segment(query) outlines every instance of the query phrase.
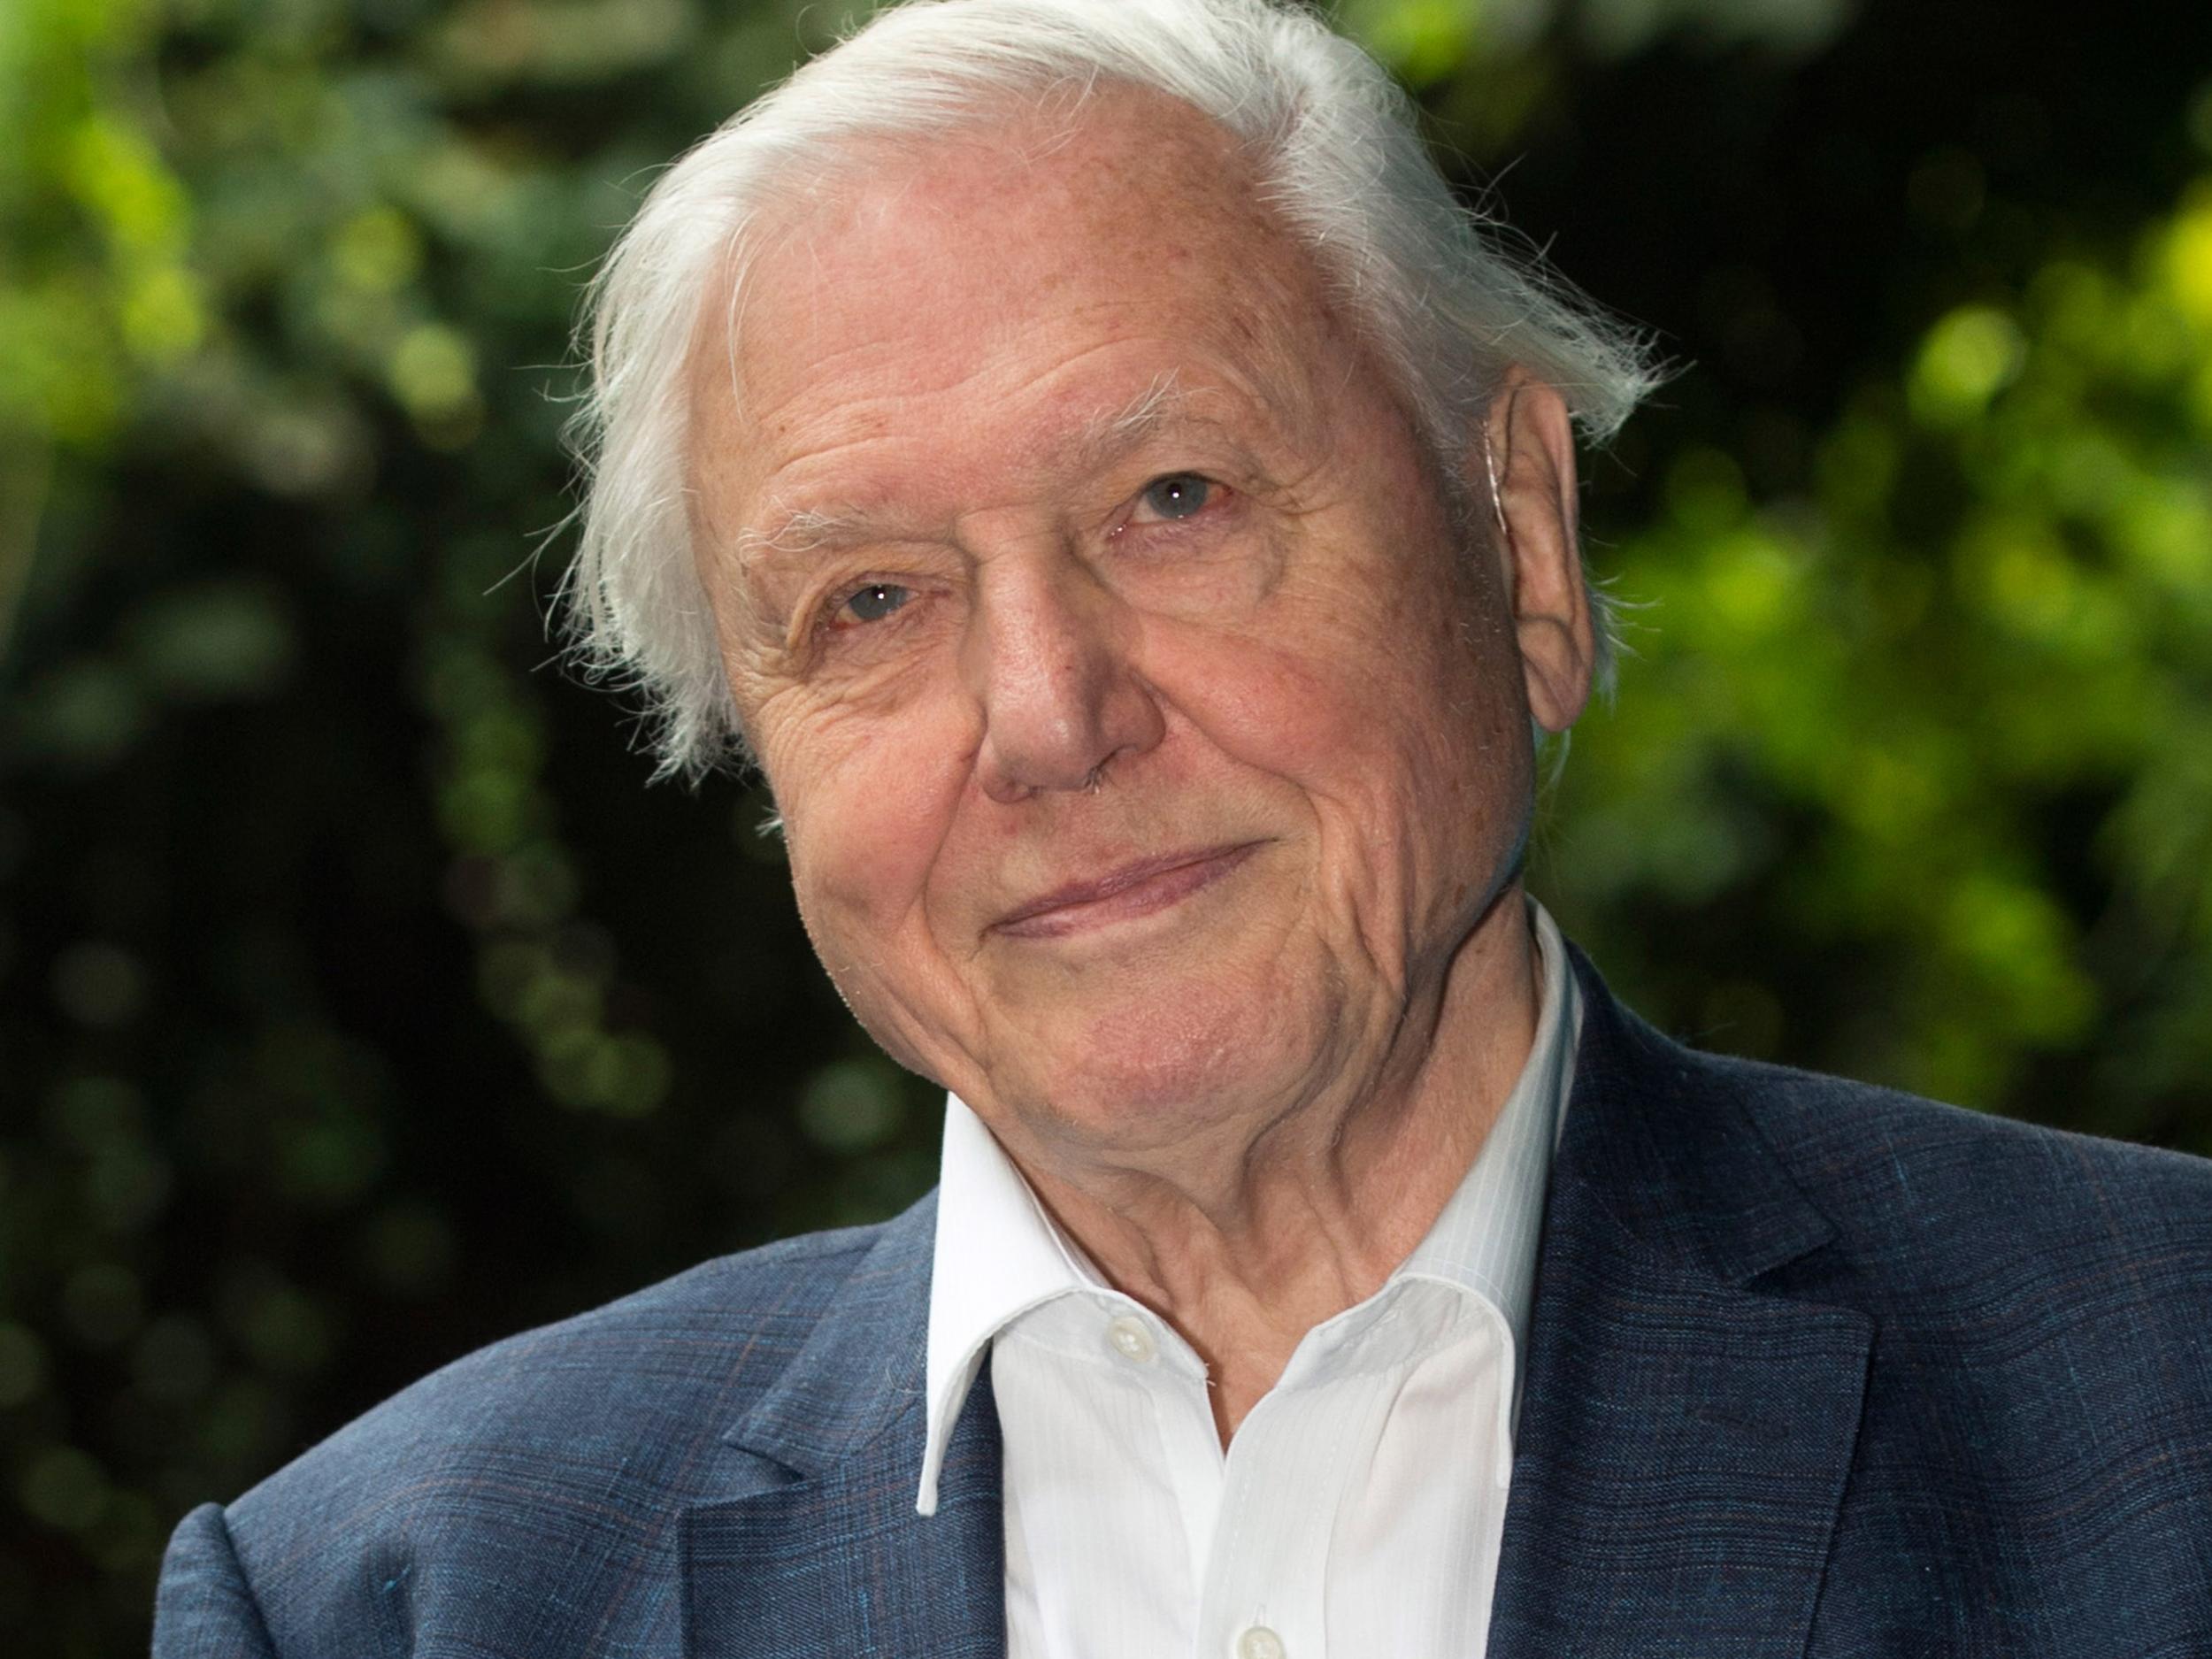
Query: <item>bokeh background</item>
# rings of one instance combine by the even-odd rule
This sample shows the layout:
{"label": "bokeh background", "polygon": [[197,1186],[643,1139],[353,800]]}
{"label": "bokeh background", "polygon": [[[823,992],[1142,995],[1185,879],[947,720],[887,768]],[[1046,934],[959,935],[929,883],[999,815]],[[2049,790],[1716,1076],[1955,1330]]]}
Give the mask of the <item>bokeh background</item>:
{"label": "bokeh background", "polygon": [[[561,672],[544,621],[572,497],[557,434],[576,386],[569,335],[581,282],[660,165],[841,26],[845,7],[788,0],[0,0],[0,1651],[65,1655],[139,1652],[161,1542],[185,1508],[234,1494],[407,1379],[480,1343],[780,1233],[886,1215],[930,1183],[939,1114],[931,1089],[874,1056],[808,956],[759,796],[739,780],[650,789],[620,706]],[[1533,885],[1650,1018],[1703,1044],[1893,1082],[1990,1110],[2212,1153],[2212,12],[2195,0],[2098,7],[2017,0],[1346,0],[1342,18],[1416,89],[1451,165],[1605,303],[1657,332],[1681,373],[1589,475],[1594,561],[1634,609],[1618,706],[1587,720],[1544,808]]]}

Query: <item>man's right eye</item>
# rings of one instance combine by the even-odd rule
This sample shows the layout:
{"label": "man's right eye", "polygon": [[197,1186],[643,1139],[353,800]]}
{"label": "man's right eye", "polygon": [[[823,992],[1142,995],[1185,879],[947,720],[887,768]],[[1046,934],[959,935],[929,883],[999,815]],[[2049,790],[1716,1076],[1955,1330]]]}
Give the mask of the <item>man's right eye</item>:
{"label": "man's right eye", "polygon": [[881,621],[912,601],[914,590],[895,583],[870,582],[849,593],[835,608],[831,618],[832,627],[848,627]]}

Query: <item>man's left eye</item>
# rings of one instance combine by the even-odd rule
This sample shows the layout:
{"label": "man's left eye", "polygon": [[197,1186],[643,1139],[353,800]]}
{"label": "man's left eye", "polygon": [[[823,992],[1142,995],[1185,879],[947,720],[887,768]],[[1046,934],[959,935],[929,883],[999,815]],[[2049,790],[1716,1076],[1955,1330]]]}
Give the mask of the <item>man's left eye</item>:
{"label": "man's left eye", "polygon": [[1210,480],[1197,475],[1180,473],[1160,478],[1146,487],[1141,498],[1145,507],[1164,520],[1185,520],[1202,510],[1211,496],[1214,487]]}

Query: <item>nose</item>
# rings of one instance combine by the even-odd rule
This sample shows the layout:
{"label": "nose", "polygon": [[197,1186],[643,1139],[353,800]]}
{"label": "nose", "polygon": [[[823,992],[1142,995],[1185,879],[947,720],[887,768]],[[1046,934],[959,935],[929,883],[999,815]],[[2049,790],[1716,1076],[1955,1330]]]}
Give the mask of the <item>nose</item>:
{"label": "nose", "polygon": [[1048,791],[1079,790],[1093,786],[1118,757],[1144,753],[1158,744],[1165,727],[1156,696],[1129,660],[1133,619],[1124,604],[1076,565],[1028,550],[991,560],[982,567],[964,648],[964,670],[981,713],[982,730],[977,761],[979,785],[992,801],[1009,805]]}

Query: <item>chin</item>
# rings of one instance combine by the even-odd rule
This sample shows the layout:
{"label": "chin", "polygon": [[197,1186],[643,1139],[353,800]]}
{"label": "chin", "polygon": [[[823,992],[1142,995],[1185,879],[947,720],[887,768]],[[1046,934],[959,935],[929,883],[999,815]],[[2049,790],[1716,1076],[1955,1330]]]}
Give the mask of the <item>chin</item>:
{"label": "chin", "polygon": [[1317,1036],[1335,1024],[1311,996],[1286,995],[1280,988],[1216,983],[1162,986],[1105,1011],[1089,1008],[1031,1051],[1041,1110],[1056,1138],[1106,1151],[1134,1153],[1178,1144],[1231,1120],[1247,1122],[1279,1112],[1314,1074]]}

